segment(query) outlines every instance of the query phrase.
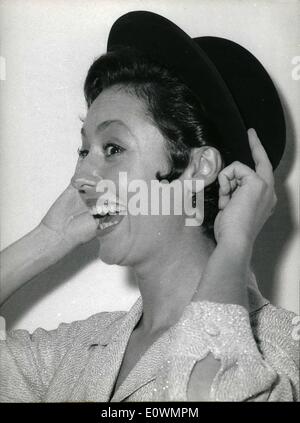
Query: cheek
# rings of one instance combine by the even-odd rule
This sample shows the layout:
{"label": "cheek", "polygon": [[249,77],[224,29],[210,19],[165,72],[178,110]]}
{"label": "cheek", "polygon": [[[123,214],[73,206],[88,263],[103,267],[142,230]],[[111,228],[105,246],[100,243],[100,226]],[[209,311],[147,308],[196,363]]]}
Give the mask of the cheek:
{"label": "cheek", "polygon": [[171,241],[169,240],[175,239],[182,230],[182,226],[184,225],[184,221],[182,216],[154,216],[148,215],[150,216],[136,216],[132,221],[133,224],[131,234],[135,239],[137,243],[143,245],[143,248],[148,249],[152,249],[161,248],[163,243],[166,245]]}
{"label": "cheek", "polygon": [[148,215],[139,215],[135,216],[129,215],[124,218],[121,224],[120,230],[100,240],[100,246],[99,257],[107,264],[132,265],[145,259],[153,257],[153,255],[162,253],[176,242],[176,239],[180,239],[183,223],[183,216],[166,216],[160,215],[156,216]]}

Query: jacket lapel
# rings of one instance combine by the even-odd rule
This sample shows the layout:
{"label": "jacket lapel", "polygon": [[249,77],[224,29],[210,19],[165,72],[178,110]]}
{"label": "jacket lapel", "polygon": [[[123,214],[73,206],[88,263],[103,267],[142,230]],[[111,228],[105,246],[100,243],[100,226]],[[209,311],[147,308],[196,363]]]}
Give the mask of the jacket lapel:
{"label": "jacket lapel", "polygon": [[162,365],[165,354],[170,341],[169,331],[166,331],[159,337],[143,355],[120,386],[111,399],[112,402],[118,402],[123,401],[127,397],[156,378],[160,366]]}
{"label": "jacket lapel", "polygon": [[140,319],[142,312],[142,300],[140,296],[130,310],[118,325],[113,325],[104,337],[100,336],[101,339],[95,340],[89,347],[93,349],[90,359],[84,372],[73,392],[72,400],[82,400],[96,402],[109,402],[115,383],[123,358],[129,338],[134,328]]}

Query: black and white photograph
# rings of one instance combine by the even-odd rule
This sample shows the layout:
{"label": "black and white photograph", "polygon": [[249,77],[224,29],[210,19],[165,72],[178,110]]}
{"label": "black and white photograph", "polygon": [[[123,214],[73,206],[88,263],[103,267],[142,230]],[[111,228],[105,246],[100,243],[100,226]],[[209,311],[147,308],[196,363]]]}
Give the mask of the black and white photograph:
{"label": "black and white photograph", "polygon": [[[197,418],[203,402],[299,402],[299,352],[300,330],[299,300],[300,60],[300,1],[293,0],[1,0],[0,5],[0,211],[0,403],[171,403],[168,416],[184,417],[188,409]],[[122,417],[124,421],[137,419],[137,411],[103,408],[102,418]],[[189,401],[196,410],[173,407]],[[143,417],[158,417],[160,408],[153,413]]]}

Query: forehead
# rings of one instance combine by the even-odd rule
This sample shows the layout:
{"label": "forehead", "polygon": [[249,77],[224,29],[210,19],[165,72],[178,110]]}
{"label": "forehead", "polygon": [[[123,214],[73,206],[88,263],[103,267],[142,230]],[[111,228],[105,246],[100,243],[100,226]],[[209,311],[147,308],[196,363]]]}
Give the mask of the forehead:
{"label": "forehead", "polygon": [[103,122],[116,120],[117,121],[122,122],[131,127],[137,127],[146,123],[150,123],[149,115],[148,117],[146,106],[143,101],[139,99],[135,96],[125,91],[124,89],[116,87],[112,87],[103,91],[95,100],[92,104],[89,109],[83,126],[86,131],[91,130]]}

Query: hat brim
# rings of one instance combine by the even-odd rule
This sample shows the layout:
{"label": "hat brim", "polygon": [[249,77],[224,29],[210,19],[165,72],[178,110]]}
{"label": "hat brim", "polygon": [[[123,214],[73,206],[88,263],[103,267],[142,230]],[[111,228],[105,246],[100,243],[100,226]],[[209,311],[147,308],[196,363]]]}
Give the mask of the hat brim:
{"label": "hat brim", "polygon": [[255,128],[274,168],[276,168],[283,154],[285,143],[285,124],[283,111],[276,89],[267,72],[256,58],[244,48],[231,41],[215,37],[201,37],[193,39],[168,19],[151,12],[142,11],[128,12],[119,18],[112,27],[108,38],[107,51],[113,51],[123,47],[131,47],[151,57],[173,70],[190,89],[199,100],[208,117],[213,124],[218,134],[218,145],[230,151],[232,160],[238,160],[253,168],[255,167],[248,142],[247,129],[251,127]]}

